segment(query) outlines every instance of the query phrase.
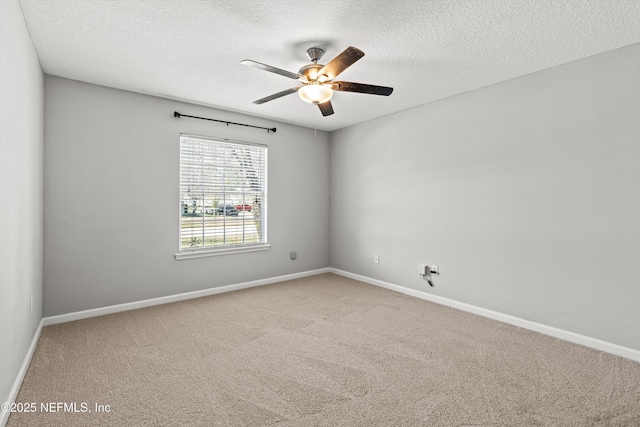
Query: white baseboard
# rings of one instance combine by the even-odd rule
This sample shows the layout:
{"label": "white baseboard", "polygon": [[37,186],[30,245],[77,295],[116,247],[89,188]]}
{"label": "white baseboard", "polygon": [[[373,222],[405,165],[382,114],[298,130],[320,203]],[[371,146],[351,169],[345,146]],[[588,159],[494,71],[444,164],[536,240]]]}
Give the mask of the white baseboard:
{"label": "white baseboard", "polygon": [[476,306],[442,297],[425,292],[401,286],[364,276],[333,268],[329,268],[330,272],[359,281],[371,284],[408,295],[492,319],[567,341],[626,358],[640,363],[640,350],[633,349],[572,332],[549,326]]}
{"label": "white baseboard", "polygon": [[[19,391],[29,366],[37,345],[43,326],[43,321],[41,319],[32,339],[31,343],[26,354],[22,364],[7,398],[1,402],[14,403]],[[0,427],[5,427],[9,417],[10,413],[0,410]]]}
{"label": "white baseboard", "polygon": [[304,272],[291,274],[236,284],[223,286],[196,291],[126,303],[58,315],[46,317],[42,319],[43,326],[51,325],[110,314],[185,300],[234,291],[259,286],[330,272],[330,268],[323,268]]}

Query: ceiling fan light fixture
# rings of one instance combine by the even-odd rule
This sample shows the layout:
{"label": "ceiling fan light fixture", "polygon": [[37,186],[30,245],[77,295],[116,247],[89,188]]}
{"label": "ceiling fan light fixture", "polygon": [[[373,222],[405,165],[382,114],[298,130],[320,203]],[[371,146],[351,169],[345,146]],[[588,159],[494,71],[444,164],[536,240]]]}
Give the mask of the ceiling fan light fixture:
{"label": "ceiling fan light fixture", "polygon": [[308,103],[317,104],[322,104],[328,101],[332,98],[333,92],[332,88],[328,86],[315,82],[306,85],[302,87],[298,90],[299,97],[304,101]]}
{"label": "ceiling fan light fixture", "polygon": [[367,84],[344,81],[334,81],[336,77],[364,56],[364,52],[357,48],[350,46],[324,65],[317,62],[325,51],[321,48],[313,47],[307,50],[308,55],[312,63],[305,65],[296,73],[291,72],[255,61],[249,60],[244,60],[240,63],[296,80],[303,85],[290,88],[252,102],[255,104],[263,104],[293,93],[298,92],[299,98],[305,102],[317,105],[324,118],[335,113],[331,102],[333,91],[350,92],[388,96],[393,92],[394,88]]}

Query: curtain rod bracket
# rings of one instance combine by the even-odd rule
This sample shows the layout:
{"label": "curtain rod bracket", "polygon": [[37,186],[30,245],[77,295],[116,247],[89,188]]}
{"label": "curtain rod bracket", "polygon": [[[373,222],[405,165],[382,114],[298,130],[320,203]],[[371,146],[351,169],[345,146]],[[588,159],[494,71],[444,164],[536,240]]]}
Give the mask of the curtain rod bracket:
{"label": "curtain rod bracket", "polygon": [[188,115],[182,114],[174,110],[174,117],[179,118],[184,117],[188,117],[192,118],[205,120],[217,122],[224,123],[228,126],[231,124],[234,125],[254,128],[267,130],[267,133],[271,132],[276,133],[276,127],[271,128],[239,123],[220,120]]}

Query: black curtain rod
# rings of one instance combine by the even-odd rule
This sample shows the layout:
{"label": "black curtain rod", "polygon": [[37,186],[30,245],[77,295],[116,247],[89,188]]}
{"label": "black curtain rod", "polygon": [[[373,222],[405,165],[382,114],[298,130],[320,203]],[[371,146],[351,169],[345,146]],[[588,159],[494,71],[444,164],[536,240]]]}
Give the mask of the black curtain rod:
{"label": "black curtain rod", "polygon": [[182,114],[174,110],[174,117],[178,118],[183,117],[188,117],[192,118],[225,123],[228,125],[235,125],[248,127],[262,129],[267,130],[267,132],[277,132],[275,127],[271,128],[263,127],[252,125],[232,122],[214,119],[201,117]]}

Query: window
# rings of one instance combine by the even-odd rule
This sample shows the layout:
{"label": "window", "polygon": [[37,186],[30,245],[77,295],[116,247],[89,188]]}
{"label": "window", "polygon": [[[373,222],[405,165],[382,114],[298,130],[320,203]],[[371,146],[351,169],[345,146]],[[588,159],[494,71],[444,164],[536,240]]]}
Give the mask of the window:
{"label": "window", "polygon": [[266,238],[267,234],[267,147],[263,145],[188,135],[180,135],[180,206],[179,251],[176,255],[176,259],[269,249]]}

